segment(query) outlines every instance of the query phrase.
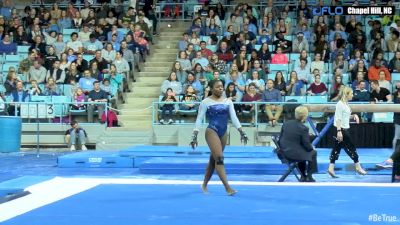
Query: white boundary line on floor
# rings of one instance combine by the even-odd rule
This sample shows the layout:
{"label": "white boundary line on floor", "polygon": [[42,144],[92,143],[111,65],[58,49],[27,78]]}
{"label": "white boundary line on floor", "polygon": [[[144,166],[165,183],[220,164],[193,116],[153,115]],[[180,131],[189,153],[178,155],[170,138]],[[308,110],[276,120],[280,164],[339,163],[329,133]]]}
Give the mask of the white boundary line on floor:
{"label": "white boundary line on floor", "polygon": [[[38,208],[55,202],[82,192],[102,184],[119,184],[148,185],[200,185],[203,181],[195,180],[168,180],[129,178],[68,178],[56,177],[52,179],[26,188],[31,194],[0,205],[0,222],[2,222],[23,214]],[[281,183],[275,182],[264,182],[242,181],[230,181],[230,184],[240,186],[316,186],[359,187],[385,187],[389,188],[394,187],[400,187],[400,183],[370,183],[336,182],[307,183],[291,182],[285,182]],[[222,185],[220,181],[211,181],[209,185]]]}

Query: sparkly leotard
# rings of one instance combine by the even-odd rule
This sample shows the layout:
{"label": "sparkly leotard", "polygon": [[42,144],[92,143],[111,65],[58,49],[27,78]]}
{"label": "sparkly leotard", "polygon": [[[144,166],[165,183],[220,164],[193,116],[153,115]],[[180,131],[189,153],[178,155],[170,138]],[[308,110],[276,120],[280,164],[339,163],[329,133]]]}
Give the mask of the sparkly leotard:
{"label": "sparkly leotard", "polygon": [[199,130],[199,128],[205,115],[206,115],[209,122],[208,128],[212,129],[217,133],[219,137],[223,137],[226,132],[229,118],[230,117],[234,126],[237,128],[241,127],[240,123],[237,117],[234,109],[233,102],[229,99],[225,99],[222,101],[217,101],[207,98],[202,101],[200,105],[199,110],[196,121],[196,125],[195,130]]}

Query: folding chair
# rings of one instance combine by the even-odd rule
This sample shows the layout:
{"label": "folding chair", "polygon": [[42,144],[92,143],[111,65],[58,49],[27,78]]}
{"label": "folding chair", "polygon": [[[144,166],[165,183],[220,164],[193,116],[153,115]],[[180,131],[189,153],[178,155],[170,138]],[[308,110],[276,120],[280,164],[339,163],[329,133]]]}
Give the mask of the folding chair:
{"label": "folding chair", "polygon": [[280,147],[279,142],[279,138],[276,136],[272,136],[272,140],[274,143],[276,147],[274,150],[280,160],[281,160],[282,164],[286,164],[288,167],[288,168],[278,181],[279,182],[284,182],[287,177],[291,174],[295,175],[296,179],[299,181],[301,180],[297,174],[301,174],[301,173],[298,167],[298,162],[296,161],[292,161],[286,158]]}

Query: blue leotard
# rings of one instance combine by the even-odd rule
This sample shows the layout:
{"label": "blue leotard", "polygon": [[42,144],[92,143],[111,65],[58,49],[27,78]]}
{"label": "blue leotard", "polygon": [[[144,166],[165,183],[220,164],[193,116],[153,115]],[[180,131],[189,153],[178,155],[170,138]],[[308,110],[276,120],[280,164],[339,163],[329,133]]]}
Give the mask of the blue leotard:
{"label": "blue leotard", "polygon": [[196,121],[196,125],[195,130],[199,130],[203,119],[206,114],[209,124],[207,128],[213,129],[217,133],[219,137],[223,137],[225,135],[227,128],[229,117],[231,118],[233,124],[236,128],[240,128],[241,126],[234,109],[233,103],[230,99],[226,98],[221,101],[216,101],[209,98],[207,98],[202,101],[200,105],[199,110]]}

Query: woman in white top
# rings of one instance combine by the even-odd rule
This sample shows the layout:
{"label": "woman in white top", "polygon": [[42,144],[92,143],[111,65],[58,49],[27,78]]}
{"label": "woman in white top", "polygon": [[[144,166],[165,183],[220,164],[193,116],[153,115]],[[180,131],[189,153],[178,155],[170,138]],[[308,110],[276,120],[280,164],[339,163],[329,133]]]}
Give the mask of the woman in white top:
{"label": "woman in white top", "polygon": [[384,71],[382,70],[380,71],[379,72],[379,78],[378,83],[379,81],[379,87],[388,89],[390,93],[391,91],[392,93],[392,87],[391,83],[387,80],[386,79],[386,75]]}
{"label": "woman in white top", "polygon": [[351,109],[348,103],[353,97],[353,90],[349,87],[345,87],[340,90],[339,96],[339,100],[340,99],[336,105],[334,120],[334,126],[336,127],[337,131],[335,138],[334,146],[331,152],[330,159],[330,164],[327,173],[333,178],[338,178],[335,174],[334,170],[335,162],[339,157],[340,152],[343,147],[345,151],[354,162],[356,172],[361,175],[365,175],[366,171],[362,168],[359,162],[359,157],[355,147],[351,139],[349,131],[350,126],[349,124],[351,119],[355,120],[356,123],[359,123],[359,118],[357,114],[351,115]]}
{"label": "woman in white top", "polygon": [[166,94],[167,89],[171,88],[174,92],[174,93],[178,95],[182,94],[182,85],[177,78],[177,76],[175,72],[171,72],[168,78],[162,83],[161,90],[162,94]]}
{"label": "woman in white top", "polygon": [[116,52],[113,48],[113,45],[111,43],[107,43],[105,48],[101,50],[101,56],[109,63],[113,63],[113,60],[114,62],[116,56]]}
{"label": "woman in white top", "polygon": [[212,80],[209,84],[212,94],[211,96],[206,98],[201,102],[196,121],[196,125],[193,134],[192,140],[190,144],[194,150],[197,145],[197,137],[199,129],[205,115],[208,117],[209,123],[205,133],[205,138],[212,154],[209,159],[208,165],[205,174],[204,181],[201,187],[204,193],[208,193],[207,185],[215,169],[225,188],[228,195],[234,195],[237,190],[232,189],[228,183],[224,165],[224,158],[223,153],[227,138],[227,128],[229,117],[233,124],[238,130],[241,136],[241,140],[246,145],[248,138],[244,131],[241,129],[241,125],[235,113],[233,101],[223,96],[224,88],[222,82],[219,80]]}

